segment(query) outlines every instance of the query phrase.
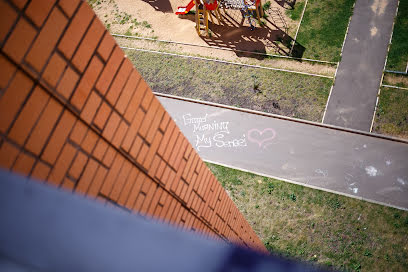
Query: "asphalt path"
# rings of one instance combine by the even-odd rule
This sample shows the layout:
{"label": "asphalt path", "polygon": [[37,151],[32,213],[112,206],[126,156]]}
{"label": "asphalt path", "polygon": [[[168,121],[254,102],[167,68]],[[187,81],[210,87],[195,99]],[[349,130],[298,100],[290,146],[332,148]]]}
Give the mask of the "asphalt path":
{"label": "asphalt path", "polygon": [[326,113],[323,122],[328,124],[366,131],[370,131],[378,94],[388,47],[392,31],[392,26],[398,3],[398,0],[357,0],[354,9],[351,19],[342,54],[342,58],[337,71],[334,86],[329,99]]}
{"label": "asphalt path", "polygon": [[167,97],[159,97],[160,101],[204,160],[235,168],[276,178],[310,187],[345,195],[403,209],[408,210],[408,143],[388,140],[337,129],[288,120],[197,103],[189,102]]}

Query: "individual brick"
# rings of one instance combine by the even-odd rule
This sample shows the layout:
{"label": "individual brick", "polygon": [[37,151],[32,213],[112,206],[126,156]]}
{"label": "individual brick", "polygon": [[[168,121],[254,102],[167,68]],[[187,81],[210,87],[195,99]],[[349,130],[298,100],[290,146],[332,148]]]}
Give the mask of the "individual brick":
{"label": "individual brick", "polygon": [[150,185],[149,189],[146,194],[146,197],[141,207],[140,208],[140,213],[145,214],[147,213],[148,209],[150,206],[153,198],[158,186],[157,185],[155,182],[150,181],[151,184]]}
{"label": "individual brick", "polygon": [[158,186],[155,192],[151,202],[149,208],[146,212],[147,215],[153,216],[154,214],[154,212],[158,204],[163,192],[163,189],[159,186]]}
{"label": "individual brick", "polygon": [[54,8],[46,22],[44,26],[41,30],[28,54],[26,58],[26,62],[32,66],[37,72],[40,72],[46,63],[53,50],[54,50],[59,38],[63,32],[67,23],[67,20],[63,14],[56,8]]}
{"label": "individual brick", "polygon": [[5,88],[16,71],[17,70],[16,66],[9,61],[2,55],[0,55],[0,67],[2,68],[2,72],[0,74],[0,91]]}
{"label": "individual brick", "polygon": [[135,140],[136,135],[142,122],[144,118],[145,114],[141,109],[139,109],[134,120],[131,124],[123,141],[121,145],[122,149],[126,151],[128,153],[132,145]]}
{"label": "individual brick", "polygon": [[132,168],[132,166],[130,162],[126,160],[125,161],[115,182],[113,185],[112,191],[110,192],[109,197],[112,200],[116,202],[119,198],[121,192],[129,175]]}
{"label": "individual brick", "polygon": [[93,154],[96,159],[100,161],[102,161],[104,155],[108,147],[108,145],[106,141],[104,139],[100,138],[99,138],[98,142],[94,150],[93,149]]}
{"label": "individual brick", "polygon": [[9,169],[11,168],[19,153],[19,152],[18,148],[11,144],[6,141],[4,141],[0,149],[0,167],[7,169]]}
{"label": "individual brick", "polygon": [[63,181],[61,186],[62,186],[63,189],[69,192],[72,192],[74,188],[76,183],[74,181],[67,177],[65,177]]}
{"label": "individual brick", "polygon": [[35,124],[41,113],[47,104],[49,99],[49,95],[43,90],[38,86],[37,86],[24,107],[10,131],[8,136],[12,139],[16,141],[19,145],[23,145],[25,141],[28,137],[31,130]]}
{"label": "individual brick", "polygon": [[110,167],[117,152],[116,152],[114,148],[109,146],[107,152],[106,151],[105,155],[103,159],[103,163],[107,166]]}
{"label": "individual brick", "polygon": [[115,41],[111,35],[106,31],[102,41],[99,46],[97,51],[103,59],[105,61],[107,61],[110,55],[115,44]]}
{"label": "individual brick", "polygon": [[[142,207],[144,200],[145,202],[146,195],[142,193],[140,193],[137,197],[136,201],[134,205],[131,209],[132,210],[140,214],[142,213],[140,213],[141,205]],[[143,213],[142,215],[144,215]]]}
{"label": "individual brick", "polygon": [[102,131],[108,118],[111,113],[112,110],[110,106],[105,102],[103,102],[100,107],[93,122],[94,125]]}
{"label": "individual brick", "polygon": [[115,107],[119,113],[123,115],[124,114],[127,107],[130,102],[132,97],[141,78],[140,76],[135,69],[133,69],[125,86],[121,94]]}
{"label": "individual brick", "polygon": [[67,67],[63,76],[57,87],[57,92],[62,95],[65,99],[69,99],[79,79],[79,75],[71,68]]}
{"label": "individual brick", "polygon": [[168,124],[171,119],[170,116],[166,110],[164,113],[164,115],[160,124],[159,129],[163,132],[165,132],[166,129]]}
{"label": "individual brick", "polygon": [[[91,197],[95,197],[97,196],[99,192],[103,182],[108,172],[108,170],[102,166],[100,165],[98,168],[98,169],[94,178],[89,186],[89,188],[87,192],[87,195]],[[86,187],[85,185],[83,191],[86,192]],[[83,180],[86,181],[88,180]]]}
{"label": "individual brick", "polygon": [[158,154],[163,157],[164,154],[173,133],[176,129],[176,126],[174,122],[171,122],[165,132],[163,137],[162,141],[158,150]]}
{"label": "individual brick", "polygon": [[29,138],[25,147],[36,155],[39,155],[41,151],[45,145],[47,140],[59,117],[63,109],[63,108],[55,99],[50,99],[45,109],[41,115],[39,120],[35,126]]}
{"label": "individual brick", "polygon": [[[145,111],[148,111],[149,107],[152,102],[152,100],[157,100],[152,98],[155,98],[151,90],[148,88],[146,91],[145,95],[140,105]],[[144,81],[143,79],[140,81]]]}
{"label": "individual brick", "polygon": [[149,150],[149,146],[146,144],[144,142],[140,150],[136,159],[137,163],[142,164],[147,155],[147,154]]}
{"label": "individual brick", "polygon": [[163,175],[164,171],[166,167],[166,162],[162,160],[161,160],[158,168],[157,169],[155,176],[159,181],[160,181]]}
{"label": "individual brick", "polygon": [[58,4],[62,9],[68,16],[68,17],[72,17],[73,14],[76,9],[77,8],[80,1],[81,0],[60,0]]}
{"label": "individual brick", "polygon": [[172,135],[169,140],[168,145],[164,154],[163,155],[163,159],[167,161],[169,161],[170,155],[171,157],[172,151],[176,149],[174,149],[176,141],[180,141],[179,140],[180,137],[184,137],[181,133],[178,127],[175,127],[175,128]]}
{"label": "individual brick", "polygon": [[90,130],[88,130],[88,131],[81,145],[81,146],[85,152],[86,151],[89,154],[91,154],[95,146],[97,141],[98,141],[99,137],[94,131]]}
{"label": "individual brick", "polygon": [[60,78],[66,67],[66,63],[65,61],[58,53],[54,53],[51,58],[45,69],[43,74],[42,77],[51,87],[55,88]]}
{"label": "individual brick", "polygon": [[80,7],[78,11],[72,20],[58,46],[59,50],[67,57],[65,58],[71,59],[72,56],[86,30],[94,16],[94,14],[92,10],[86,2],[82,2]]}
{"label": "individual brick", "polygon": [[159,146],[162,138],[162,135],[159,131],[156,136],[154,140],[149,149],[145,159],[143,162],[143,167],[146,169],[150,169],[150,166],[156,153]]}
{"label": "individual brick", "polygon": [[0,98],[0,107],[1,111],[0,120],[0,132],[4,132],[8,129],[16,115],[22,104],[26,98],[34,83],[26,76],[22,72],[18,71],[16,75],[5,92]]}
{"label": "individual brick", "polygon": [[66,139],[72,128],[76,119],[69,111],[64,111],[64,112],[53,133],[42,155],[42,159],[50,164],[54,164],[55,161],[58,155],[66,140]]}
{"label": "individual brick", "polygon": [[102,100],[96,92],[91,92],[91,93],[80,115],[86,123],[91,124],[94,117],[100,105]]}
{"label": "individual brick", "polygon": [[75,143],[78,145],[80,145],[85,136],[87,132],[88,128],[82,121],[78,120],[77,120],[75,125],[70,135],[70,139]]}
{"label": "individual brick", "polygon": [[130,192],[127,200],[125,206],[129,209],[133,209],[134,206],[137,198],[140,192],[141,187],[145,181],[146,177],[142,172],[140,172],[136,179]]}
{"label": "individual brick", "polygon": [[37,32],[32,25],[28,23],[24,18],[20,18],[15,27],[13,31],[7,40],[2,50],[12,59],[16,62],[20,63],[22,59],[31,45],[31,44],[34,39]]}
{"label": "individual brick", "polygon": [[17,14],[13,8],[5,1],[1,1],[0,4],[1,15],[0,18],[0,45],[4,40],[9,32],[17,17]]}
{"label": "individual brick", "polygon": [[10,1],[12,2],[21,10],[23,9],[26,4],[28,0],[14,0]]}
{"label": "individual brick", "polygon": [[133,186],[137,179],[137,177],[140,172],[137,167],[132,167],[131,171],[125,182],[125,183],[121,191],[118,199],[117,202],[120,205],[125,206],[127,199],[128,199]]}
{"label": "individual brick", "polygon": [[53,168],[48,178],[49,182],[56,185],[60,185],[63,180],[70,165],[76,153],[76,149],[71,145],[70,144],[66,144],[62,150],[60,155]]}
{"label": "individual brick", "polygon": [[182,134],[180,132],[180,135],[177,140],[174,147],[173,151],[170,156],[168,162],[175,170],[177,170],[179,169],[175,167],[176,163],[179,164],[185,149],[185,142],[186,140]]}
{"label": "individual brick", "polygon": [[146,91],[148,91],[147,88],[148,87],[139,87],[144,84],[142,84],[143,80],[140,80],[137,88],[133,95],[132,99],[131,99],[129,104],[124,115],[124,117],[128,122],[132,122],[135,117],[135,113],[137,116],[136,110],[137,112],[139,108],[139,106],[143,98]]}
{"label": "individual brick", "polygon": [[71,99],[71,104],[81,111],[88,97],[88,96],[92,89],[103,67],[103,64],[96,56],[92,58],[91,62],[82,77],[76,89],[74,94]]}
{"label": "individual brick", "polygon": [[[87,163],[83,174],[79,180],[77,185],[75,191],[82,194],[86,194],[90,185],[93,180],[95,181],[98,168],[99,164],[94,160],[93,159],[89,159],[88,163]],[[91,194],[95,196],[95,193]]]}
{"label": "individual brick", "polygon": [[137,134],[135,141],[134,141],[129,153],[132,158],[136,159],[137,156],[143,143],[143,139],[139,136]]}
{"label": "individual brick", "polygon": [[[148,175],[154,179],[155,176],[158,170],[160,164],[162,160],[161,159],[157,154],[154,154],[153,157],[154,157],[150,166],[149,164],[147,168],[145,167],[148,171]],[[146,161],[148,160],[148,159],[149,153],[145,160],[144,165],[147,165]],[[150,150],[149,151],[150,153]]]}
{"label": "individual brick", "polygon": [[52,7],[55,2],[55,0],[32,0],[29,4],[25,11],[26,15],[32,20],[37,27],[41,27],[48,15]]}
{"label": "individual brick", "polygon": [[115,134],[111,143],[117,148],[119,148],[122,141],[129,127],[124,120],[122,120],[117,130],[114,132]]}
{"label": "individual brick", "polygon": [[88,158],[84,153],[80,152],[78,152],[75,158],[73,163],[70,168],[68,173],[73,179],[77,180],[80,176],[88,160]]}
{"label": "individual brick", "polygon": [[47,178],[51,169],[51,168],[42,162],[38,160],[32,172],[31,177],[42,181],[45,181]]}
{"label": "individual brick", "polygon": [[146,138],[147,133],[149,128],[151,125],[158,108],[159,104],[158,100],[156,99],[155,98],[152,102],[150,107],[146,114],[146,115],[138,132],[143,138]]}
{"label": "individual brick", "polygon": [[35,161],[34,157],[31,156],[24,153],[20,153],[14,165],[12,170],[16,172],[25,176],[28,176],[30,173]]}
{"label": "individual brick", "polygon": [[103,137],[110,142],[112,139],[114,135],[114,134],[118,127],[121,120],[120,116],[114,111],[113,111],[102,133]]}
{"label": "individual brick", "polygon": [[117,45],[108,62],[104,68],[100,77],[95,86],[98,91],[103,95],[105,95],[118,69],[124,58],[124,56],[122,51]]}
{"label": "individual brick", "polygon": [[124,162],[124,158],[121,154],[117,153],[116,155],[113,163],[104,182],[100,192],[105,196],[109,196],[120,170]]}
{"label": "individual brick", "polygon": [[105,30],[105,28],[98,18],[95,17],[92,23],[80,45],[72,60],[73,65],[78,68],[81,72],[83,72],[88,63],[92,56]]}
{"label": "individual brick", "polygon": [[145,138],[148,143],[152,143],[153,139],[158,131],[158,128],[160,124],[164,111],[165,111],[163,107],[159,104],[158,108],[151,125],[147,133]]}
{"label": "individual brick", "polygon": [[107,93],[106,98],[112,105],[115,105],[123,89],[125,84],[128,79],[133,67],[133,65],[129,59],[125,58],[118,72],[115,77],[114,76],[113,82]]}

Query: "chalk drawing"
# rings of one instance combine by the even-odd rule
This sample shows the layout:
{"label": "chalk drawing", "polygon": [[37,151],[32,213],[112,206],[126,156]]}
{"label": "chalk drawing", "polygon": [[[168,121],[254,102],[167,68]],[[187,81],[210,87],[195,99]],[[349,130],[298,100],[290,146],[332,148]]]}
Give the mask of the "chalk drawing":
{"label": "chalk drawing", "polygon": [[399,177],[398,176],[397,181],[402,185],[406,185],[407,183],[408,182],[403,179]]}
{"label": "chalk drawing", "polygon": [[327,177],[328,175],[328,171],[326,170],[316,169],[315,172],[316,173],[323,176],[323,177]]}
{"label": "chalk drawing", "polygon": [[202,148],[209,148],[213,147],[220,148],[238,148],[247,146],[246,135],[244,134],[240,137],[229,137],[230,132],[229,128],[230,122],[226,121],[211,121],[209,120],[212,115],[205,114],[204,116],[194,116],[189,113],[182,115],[183,123],[184,125],[192,128],[195,139],[195,146],[198,151],[202,150]]}
{"label": "chalk drawing", "polygon": [[348,189],[350,190],[355,194],[359,193],[358,192],[359,188],[355,186],[355,182],[350,184],[349,185]]}
{"label": "chalk drawing", "polygon": [[275,130],[271,128],[266,128],[262,130],[262,131],[256,128],[254,128],[249,130],[247,134],[248,136],[248,141],[255,143],[261,148],[261,147],[265,148],[269,145],[273,143],[270,142],[275,138],[276,134]]}
{"label": "chalk drawing", "polygon": [[372,176],[370,177],[374,177],[377,176],[378,172],[378,171],[375,167],[371,166],[367,166],[365,169],[367,175]]}

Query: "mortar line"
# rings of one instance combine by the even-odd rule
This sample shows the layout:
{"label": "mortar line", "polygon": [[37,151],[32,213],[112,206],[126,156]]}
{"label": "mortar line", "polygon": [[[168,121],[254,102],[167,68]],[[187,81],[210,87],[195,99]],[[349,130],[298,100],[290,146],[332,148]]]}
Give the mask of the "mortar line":
{"label": "mortar line", "polygon": [[187,58],[203,60],[207,61],[211,61],[220,63],[229,64],[248,67],[255,68],[270,70],[277,71],[292,73],[318,77],[332,79],[334,77],[322,75],[309,73],[305,72],[295,71],[285,69],[268,67],[257,65],[244,64],[242,63],[226,61],[207,58],[194,56],[184,55],[164,52],[145,49],[135,48],[124,47],[120,47],[120,48],[128,50],[132,50],[146,52],[168,55]]}

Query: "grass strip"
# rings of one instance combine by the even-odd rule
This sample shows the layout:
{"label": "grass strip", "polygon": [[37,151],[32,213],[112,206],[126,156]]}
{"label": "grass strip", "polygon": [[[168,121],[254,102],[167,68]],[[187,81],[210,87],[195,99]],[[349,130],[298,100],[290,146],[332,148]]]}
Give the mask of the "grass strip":
{"label": "grass strip", "polygon": [[379,101],[373,126],[373,132],[383,134],[404,138],[408,139],[408,90],[404,90],[392,88],[382,87],[380,94]]}
{"label": "grass strip", "polygon": [[336,269],[352,271],[408,271],[408,212],[322,191],[317,190],[273,179],[212,164],[207,164],[268,249],[272,252],[285,256],[329,266]]}
{"label": "grass strip", "polygon": [[305,12],[299,31],[297,39],[297,42],[306,48],[303,57],[336,62],[340,60],[340,56],[342,45],[344,40],[350,16],[351,17],[355,0],[309,0]]}
{"label": "grass strip", "polygon": [[138,51],[126,50],[127,55],[152,89],[157,92],[224,104],[228,105],[271,113],[313,121],[320,121],[322,116],[332,83],[332,79],[320,78],[284,72],[267,70],[213,62]]}
{"label": "grass strip", "polygon": [[389,70],[400,71],[405,72],[407,67],[408,59],[408,1],[401,0],[399,4],[398,13],[395,22],[394,28],[393,35],[387,61],[387,69]]}

